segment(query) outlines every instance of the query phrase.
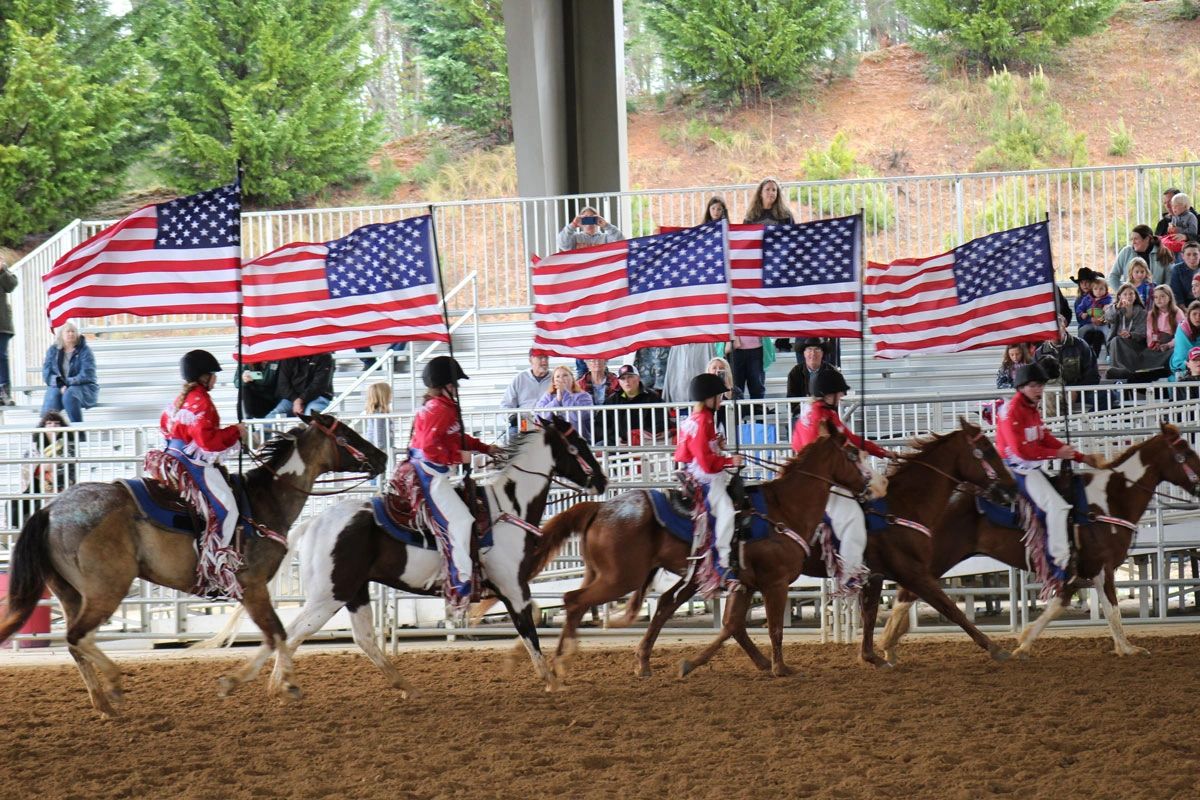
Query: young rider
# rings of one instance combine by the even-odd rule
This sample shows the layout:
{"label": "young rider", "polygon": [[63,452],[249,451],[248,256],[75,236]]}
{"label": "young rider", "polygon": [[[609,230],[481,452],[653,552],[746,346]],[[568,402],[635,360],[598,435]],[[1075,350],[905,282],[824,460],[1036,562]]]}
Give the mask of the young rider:
{"label": "young rider", "polygon": [[[793,451],[798,452],[821,436],[821,423],[840,432],[850,444],[879,458],[894,459],[899,457],[897,453],[856,435],[847,428],[838,413],[838,404],[850,388],[841,372],[834,370],[817,372],[811,390],[814,398],[797,419],[793,429],[791,442]],[[867,540],[865,515],[857,500],[839,491],[830,491],[826,507],[826,514],[840,543],[839,554],[842,564],[842,590],[852,590],[859,587],[866,576],[863,557]]]}
{"label": "young rider", "polygon": [[692,378],[690,385],[690,397],[695,403],[694,410],[680,426],[677,448],[674,455],[675,460],[684,464],[692,477],[705,487],[708,506],[715,520],[715,536],[717,556],[717,571],[722,579],[731,579],[729,560],[736,512],[727,490],[729,475],[725,469],[742,465],[742,455],[729,456],[722,452],[713,416],[722,404],[722,397],[727,390],[724,380],[719,375],[703,373]]}
{"label": "young rider", "polygon": [[166,460],[186,471],[197,491],[187,493],[189,497],[207,517],[208,523],[200,550],[200,572],[214,586],[200,586],[201,591],[219,587],[229,597],[240,598],[240,589],[235,576],[241,560],[231,546],[238,519],[236,503],[232,490],[216,465],[224,454],[236,451],[246,435],[246,427],[240,423],[224,427],[209,394],[222,367],[212,354],[204,350],[192,350],[180,360],[180,371],[185,383],[180,393],[161,415],[160,426],[167,440],[163,453],[166,457],[149,463],[151,476],[179,486],[187,484],[185,480],[169,480],[164,473],[171,469]]}
{"label": "young rider", "polygon": [[427,364],[423,373],[423,382],[428,389],[423,405],[414,418],[409,456],[415,467],[431,511],[448,533],[450,551],[447,555],[451,587],[458,600],[470,598],[472,577],[471,538],[474,519],[466,504],[457,493],[450,479],[450,466],[469,461],[471,451],[495,455],[500,450],[462,432],[458,404],[458,382],[468,378],[457,361],[449,356],[438,356]]}
{"label": "young rider", "polygon": [[1053,436],[1043,423],[1039,405],[1049,376],[1041,365],[1035,362],[1018,368],[1015,377],[1016,394],[1002,408],[996,431],[997,449],[1030,499],[1046,513],[1047,547],[1052,562],[1051,569],[1057,578],[1066,579],[1070,551],[1068,537],[1068,521],[1071,505],[1055,489],[1044,471],[1047,462],[1057,459],[1070,459],[1096,467],[1099,460],[1097,456],[1083,453]]}

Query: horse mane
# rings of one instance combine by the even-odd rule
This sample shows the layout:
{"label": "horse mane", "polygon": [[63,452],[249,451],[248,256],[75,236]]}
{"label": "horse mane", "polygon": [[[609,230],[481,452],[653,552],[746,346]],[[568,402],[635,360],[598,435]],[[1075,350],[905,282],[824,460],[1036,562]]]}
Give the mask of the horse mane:
{"label": "horse mane", "polygon": [[269,439],[257,453],[258,458],[264,466],[273,471],[282,467],[291,457],[295,451],[297,442],[297,437],[305,430],[304,426],[296,426],[284,433],[277,433]]}
{"label": "horse mane", "polygon": [[516,437],[510,438],[507,443],[499,447],[499,451],[493,458],[493,465],[497,472],[505,469],[509,464],[527,445],[533,441],[537,430],[520,431]]}
{"label": "horse mane", "polygon": [[828,439],[828,437],[822,437],[811,444],[804,448],[785,462],[776,477],[777,480],[787,477],[792,473],[800,470],[806,467],[808,460],[812,458],[812,453],[816,447],[813,446]]}
{"label": "horse mane", "polygon": [[1098,469],[1114,469],[1133,457],[1134,454],[1139,452],[1148,443],[1162,434],[1156,434],[1151,437],[1138,442],[1127,448],[1112,459],[1105,462],[1098,467]]}
{"label": "horse mane", "polygon": [[892,478],[910,462],[918,458],[923,454],[927,453],[946,441],[954,432],[942,434],[934,432],[926,435],[914,437],[910,440],[910,446],[918,452],[906,456],[901,460],[890,465],[885,477]]}

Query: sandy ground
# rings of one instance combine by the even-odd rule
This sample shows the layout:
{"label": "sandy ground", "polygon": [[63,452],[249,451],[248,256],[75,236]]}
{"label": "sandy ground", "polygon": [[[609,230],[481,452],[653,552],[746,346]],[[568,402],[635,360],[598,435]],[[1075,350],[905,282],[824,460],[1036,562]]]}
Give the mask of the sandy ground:
{"label": "sandy ground", "polygon": [[0,666],[1,797],[92,798],[128,797],[231,798],[587,798],[896,797],[1195,797],[1200,764],[1195,721],[1200,635],[1135,635],[1132,640],[1152,649],[1150,658],[1118,659],[1100,630],[1077,636],[1047,638],[1032,662],[994,664],[961,637],[921,638],[907,645],[901,667],[881,673],[856,665],[849,645],[787,644],[798,677],[776,680],[757,673],[740,653],[729,647],[708,667],[681,681],[673,675],[679,659],[699,645],[673,646],[655,652],[655,678],[633,679],[631,650],[586,641],[564,692],[544,693],[524,659],[511,674],[500,648],[415,648],[392,659],[423,692],[416,700],[400,700],[363,656],[321,650],[300,655],[296,671],[306,699],[288,704],[266,697],[264,680],[223,701],[215,697],[215,680],[233,665],[227,656],[172,654],[164,659],[113,653],[126,666],[127,715],[105,722],[92,712],[74,668],[38,659],[7,658]]}

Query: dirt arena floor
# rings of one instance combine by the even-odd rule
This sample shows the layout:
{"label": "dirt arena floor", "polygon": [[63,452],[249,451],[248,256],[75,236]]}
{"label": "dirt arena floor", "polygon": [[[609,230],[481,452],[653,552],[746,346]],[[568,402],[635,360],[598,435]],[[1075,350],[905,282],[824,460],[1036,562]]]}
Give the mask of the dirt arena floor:
{"label": "dirt arena floor", "polygon": [[848,645],[788,644],[788,658],[801,674],[788,680],[767,678],[732,647],[685,681],[675,678],[675,666],[693,646],[665,648],[654,655],[655,678],[634,679],[631,650],[585,641],[564,692],[542,692],[526,660],[510,676],[502,650],[459,649],[401,654],[393,661],[423,692],[418,699],[403,702],[362,655],[302,651],[296,672],[306,698],[288,705],[265,697],[265,678],[225,701],[215,697],[215,681],[233,663],[226,658],[173,656],[165,660],[125,657],[127,702],[124,718],[105,722],[93,712],[72,666],[0,665],[0,796],[16,798],[441,798],[855,798],[859,797],[968,798],[996,797],[1194,798],[1200,795],[1200,670],[1200,635],[1132,637],[1152,652],[1149,658],[1118,659],[1105,636],[1044,638],[1033,661],[994,664],[963,638],[911,640],[898,669],[881,673],[857,665]]}

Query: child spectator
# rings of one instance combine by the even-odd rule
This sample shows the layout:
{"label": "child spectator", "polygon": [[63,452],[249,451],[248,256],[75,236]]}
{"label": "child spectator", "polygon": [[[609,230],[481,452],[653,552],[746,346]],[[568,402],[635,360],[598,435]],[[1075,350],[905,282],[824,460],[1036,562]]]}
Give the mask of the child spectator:
{"label": "child spectator", "polygon": [[1172,291],[1169,286],[1159,285],[1152,291],[1152,305],[1147,311],[1147,347],[1149,351],[1165,354],[1162,358],[1162,366],[1167,363],[1174,348],[1174,340],[1176,329],[1184,318],[1183,312],[1178,308]]}
{"label": "child spectator", "polygon": [[[375,382],[368,387],[364,407],[364,413],[374,415],[383,415],[391,413],[393,395],[392,388],[387,382]],[[372,417],[365,420],[364,435],[367,440],[377,447],[385,452],[389,452],[389,439],[388,434],[389,420],[381,417]]]}
{"label": "child spectator", "polygon": [[1188,307],[1184,319],[1178,326],[1175,334],[1174,347],[1170,362],[1170,367],[1176,381],[1186,372],[1187,357],[1193,347],[1200,346],[1200,301],[1193,301]]}
{"label": "child spectator", "polygon": [[[559,409],[588,406],[593,405],[591,394],[581,389],[571,369],[561,365],[553,369],[551,387],[537,402],[535,408],[551,410],[546,413],[538,414],[541,419],[548,420]],[[563,415],[576,429],[585,440],[591,441],[592,420],[590,411],[572,411]]]}
{"label": "child spectator", "polygon": [[1196,241],[1200,235],[1200,224],[1195,213],[1190,210],[1190,200],[1187,195],[1180,193],[1171,198],[1171,215],[1167,229],[1168,233],[1166,240],[1177,242],[1180,246],[1189,241]]}
{"label": "child spectator", "polygon": [[1106,309],[1106,321],[1112,334],[1108,343],[1112,364],[1108,378],[1131,377],[1133,373],[1148,368],[1144,358],[1149,352],[1146,342],[1146,309],[1132,284],[1123,284],[1118,291],[1116,301]]}
{"label": "child spectator", "polygon": [[706,206],[706,212],[701,224],[725,219],[729,219],[729,215],[727,206],[724,200],[719,196],[713,196],[709,200]]}
{"label": "child spectator", "polygon": [[1088,343],[1097,359],[1109,335],[1109,329],[1105,322],[1105,309],[1114,302],[1112,296],[1108,294],[1109,287],[1100,274],[1092,284],[1091,301],[1081,306],[1086,318],[1079,326],[1079,337]]}
{"label": "child spectator", "polygon": [[1200,299],[1192,288],[1193,283],[1200,274],[1200,243],[1192,241],[1184,245],[1180,254],[1181,261],[1172,267],[1170,279],[1170,285],[1175,295],[1177,302],[1185,307],[1190,304],[1193,300]]}
{"label": "child spectator", "polygon": [[1097,273],[1085,267],[1080,269],[1076,276],[1069,279],[1077,285],[1077,292],[1073,307],[1074,318],[1077,325],[1081,327],[1089,321],[1086,310],[1092,304],[1092,286],[1097,277]]}
{"label": "child spectator", "polygon": [[[76,481],[76,465],[72,463],[55,463],[46,459],[65,459],[75,456],[74,442],[64,430],[69,427],[67,419],[59,411],[51,410],[44,414],[38,424],[40,431],[33,434],[31,447],[25,452],[21,469],[21,493],[27,495],[55,494],[60,492]],[[10,501],[10,523],[13,528],[19,528],[48,501],[39,496]]]}
{"label": "child spectator", "polygon": [[1158,236],[1146,225],[1138,225],[1131,230],[1129,244],[1120,250],[1108,276],[1109,289],[1114,291],[1123,283],[1128,281],[1129,265],[1134,257],[1141,257],[1150,266],[1151,278],[1155,284],[1168,283],[1171,266],[1175,261],[1171,252],[1163,246]]}
{"label": "child spectator", "polygon": [[1142,258],[1134,258],[1130,264],[1130,273],[1129,282],[1139,297],[1144,307],[1148,307],[1152,301],[1150,295],[1155,285],[1150,279],[1150,268]]}
{"label": "child spectator", "polygon": [[1000,367],[996,376],[996,389],[1015,389],[1015,372],[1022,366],[1032,363],[1030,351],[1025,343],[1011,343],[1006,346]]}

